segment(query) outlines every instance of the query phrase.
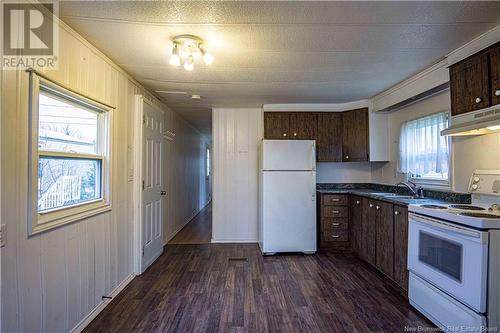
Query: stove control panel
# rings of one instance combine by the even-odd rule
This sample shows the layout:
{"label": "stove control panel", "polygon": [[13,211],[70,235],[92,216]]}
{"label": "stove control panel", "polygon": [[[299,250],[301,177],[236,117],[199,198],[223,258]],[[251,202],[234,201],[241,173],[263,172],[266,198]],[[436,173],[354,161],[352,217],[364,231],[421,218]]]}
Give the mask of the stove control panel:
{"label": "stove control panel", "polygon": [[500,170],[475,170],[470,179],[469,186],[469,192],[473,194],[496,195],[500,196]]}

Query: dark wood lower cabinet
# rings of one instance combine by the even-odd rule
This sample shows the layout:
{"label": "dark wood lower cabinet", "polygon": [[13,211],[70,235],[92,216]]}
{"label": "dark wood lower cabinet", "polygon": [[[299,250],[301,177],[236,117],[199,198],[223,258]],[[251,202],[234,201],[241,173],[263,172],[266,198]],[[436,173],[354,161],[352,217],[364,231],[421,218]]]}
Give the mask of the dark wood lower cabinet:
{"label": "dark wood lower cabinet", "polygon": [[356,195],[346,196],[323,195],[318,206],[319,222],[320,248],[330,248],[334,245],[350,245],[351,249],[362,259],[376,268],[400,286],[403,290],[408,290],[407,250],[408,244],[408,212],[407,207]]}
{"label": "dark wood lower cabinet", "polygon": [[385,202],[376,202],[376,218],[375,222],[376,248],[376,267],[387,276],[393,278],[394,274],[394,236],[393,205]]}
{"label": "dark wood lower cabinet", "polygon": [[407,264],[408,242],[408,211],[407,207],[396,205],[394,207],[394,281],[405,290],[408,290],[408,275]]}

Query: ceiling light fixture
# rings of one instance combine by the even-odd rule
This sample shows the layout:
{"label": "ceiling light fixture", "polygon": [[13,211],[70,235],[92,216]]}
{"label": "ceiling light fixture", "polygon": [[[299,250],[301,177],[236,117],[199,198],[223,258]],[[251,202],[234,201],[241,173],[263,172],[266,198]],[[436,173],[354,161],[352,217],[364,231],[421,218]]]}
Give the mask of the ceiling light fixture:
{"label": "ceiling light fixture", "polygon": [[197,59],[201,57],[205,63],[205,64],[209,65],[213,63],[214,58],[211,54],[207,52],[203,39],[199,37],[192,35],[181,35],[175,36],[172,40],[173,44],[172,53],[170,58],[169,63],[174,66],[180,66],[182,63],[185,70],[190,71],[194,70],[194,64]]}

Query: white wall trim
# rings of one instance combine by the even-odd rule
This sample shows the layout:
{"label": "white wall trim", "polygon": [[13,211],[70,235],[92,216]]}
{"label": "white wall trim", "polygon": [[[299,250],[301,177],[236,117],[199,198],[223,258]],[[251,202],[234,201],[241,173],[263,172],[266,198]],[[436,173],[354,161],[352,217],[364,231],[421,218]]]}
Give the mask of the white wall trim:
{"label": "white wall trim", "polygon": [[85,317],[72,329],[71,328],[70,333],[79,333],[83,331],[105,308],[135,277],[135,274],[131,274],[125,278],[120,284],[115,287],[109,296],[113,298],[105,300],[100,303]]}
{"label": "white wall trim", "polygon": [[143,95],[135,95],[134,122],[133,126],[134,130],[134,136],[133,140],[134,144],[134,166],[133,199],[133,268],[136,275],[142,274],[142,227],[141,229],[142,211],[141,207],[142,199],[142,135],[143,104],[145,100]]}
{"label": "white wall trim", "polygon": [[329,103],[307,104],[263,104],[263,112],[295,112],[293,111],[302,112],[341,112],[356,109],[368,107],[370,106],[370,100],[366,99],[362,100],[343,103]]}
{"label": "white wall trim", "polygon": [[446,56],[447,60],[447,66],[450,66],[480,51],[494,44],[500,40],[500,24],[492,29],[486,32],[451,52]]}

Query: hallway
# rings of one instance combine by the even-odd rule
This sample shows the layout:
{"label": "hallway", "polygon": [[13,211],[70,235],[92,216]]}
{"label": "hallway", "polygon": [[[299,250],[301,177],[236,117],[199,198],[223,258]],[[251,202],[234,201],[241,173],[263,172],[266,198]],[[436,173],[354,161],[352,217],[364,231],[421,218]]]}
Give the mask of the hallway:
{"label": "hallway", "polygon": [[210,202],[172,239],[168,243],[169,245],[176,244],[205,244],[211,242],[212,230],[212,203]]}

